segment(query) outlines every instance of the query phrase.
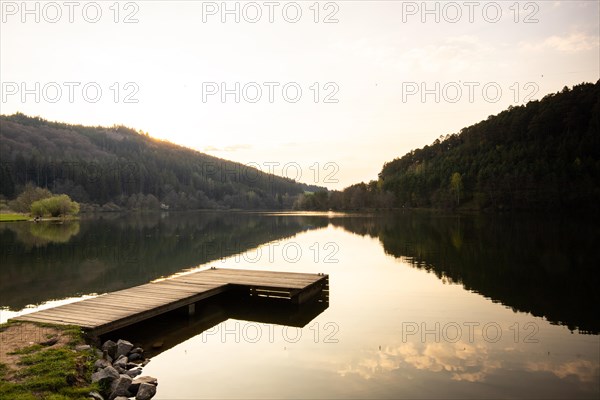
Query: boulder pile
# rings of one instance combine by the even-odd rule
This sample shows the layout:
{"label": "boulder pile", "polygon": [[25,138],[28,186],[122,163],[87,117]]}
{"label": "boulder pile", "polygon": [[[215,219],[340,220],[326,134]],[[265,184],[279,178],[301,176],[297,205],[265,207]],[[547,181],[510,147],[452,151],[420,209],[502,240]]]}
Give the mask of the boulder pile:
{"label": "boulder pile", "polygon": [[111,340],[107,340],[101,347],[102,353],[102,357],[95,362],[92,377],[92,382],[99,382],[102,389],[100,393],[94,392],[90,393],[90,397],[96,400],[123,400],[134,398],[137,400],[149,400],[156,394],[157,382],[155,378],[147,376],[140,376],[142,372],[142,367],[150,361],[145,359],[143,349],[136,347],[131,343],[125,340],[118,340],[116,343]]}

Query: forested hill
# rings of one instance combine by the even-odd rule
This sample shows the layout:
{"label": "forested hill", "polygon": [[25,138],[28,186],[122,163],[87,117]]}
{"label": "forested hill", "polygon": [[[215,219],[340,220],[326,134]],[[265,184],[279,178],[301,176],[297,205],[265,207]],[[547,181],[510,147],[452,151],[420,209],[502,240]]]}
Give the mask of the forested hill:
{"label": "forested hill", "polygon": [[157,208],[161,202],[173,209],[234,208],[254,209],[267,208],[290,208],[297,196],[305,191],[314,191],[321,188],[310,187],[292,180],[275,176],[247,166],[207,155],[181,146],[152,138],[147,135],[125,127],[90,127],[52,122],[18,113],[10,116],[0,116],[0,194],[9,199],[15,197],[26,183],[50,189],[53,193],[66,193],[74,200],[85,203],[108,204],[129,208]]}
{"label": "forested hill", "polygon": [[425,207],[448,207],[465,206],[474,208],[517,209],[568,209],[597,207],[600,202],[600,81],[594,84],[586,83],[545,96],[541,101],[533,101],[524,106],[513,107],[472,126],[462,129],[460,133],[446,136],[430,145],[409,153],[384,165],[379,177],[379,189],[394,193],[396,206]]}

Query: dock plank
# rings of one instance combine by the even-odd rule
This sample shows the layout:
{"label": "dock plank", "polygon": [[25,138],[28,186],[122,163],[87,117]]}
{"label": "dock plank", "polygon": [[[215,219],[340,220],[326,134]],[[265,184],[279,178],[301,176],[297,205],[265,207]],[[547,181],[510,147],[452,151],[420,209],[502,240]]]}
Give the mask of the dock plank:
{"label": "dock plank", "polygon": [[187,273],[83,300],[19,316],[12,320],[74,325],[80,326],[94,335],[98,335],[115,330],[205,299],[229,290],[234,287],[248,287],[248,293],[288,297],[295,300],[311,297],[316,287],[326,288],[327,275],[283,272],[233,269],[219,268]]}

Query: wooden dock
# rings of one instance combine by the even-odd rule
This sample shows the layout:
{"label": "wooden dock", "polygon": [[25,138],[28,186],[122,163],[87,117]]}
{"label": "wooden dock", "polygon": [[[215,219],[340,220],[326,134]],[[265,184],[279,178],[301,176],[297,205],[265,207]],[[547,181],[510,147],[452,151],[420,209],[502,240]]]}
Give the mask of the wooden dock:
{"label": "wooden dock", "polygon": [[230,269],[213,269],[196,272],[182,275],[102,295],[92,298],[20,316],[11,320],[80,326],[92,336],[98,336],[182,307],[189,307],[190,312],[194,311],[195,303],[227,291],[252,297],[263,297],[285,299],[296,304],[302,304],[315,298],[324,292],[328,293],[328,275]]}

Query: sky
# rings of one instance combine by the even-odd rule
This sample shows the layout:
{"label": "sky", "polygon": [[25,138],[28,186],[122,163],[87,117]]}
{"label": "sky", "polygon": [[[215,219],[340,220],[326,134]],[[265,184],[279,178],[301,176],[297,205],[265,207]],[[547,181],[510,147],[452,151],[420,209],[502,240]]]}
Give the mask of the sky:
{"label": "sky", "polygon": [[1,1],[0,6],[0,113],[21,112],[51,120],[88,125],[124,125],[168,141],[305,182],[338,190],[357,182],[376,179],[384,163],[505,110],[582,82],[596,82],[600,77],[599,1],[254,1]]}

